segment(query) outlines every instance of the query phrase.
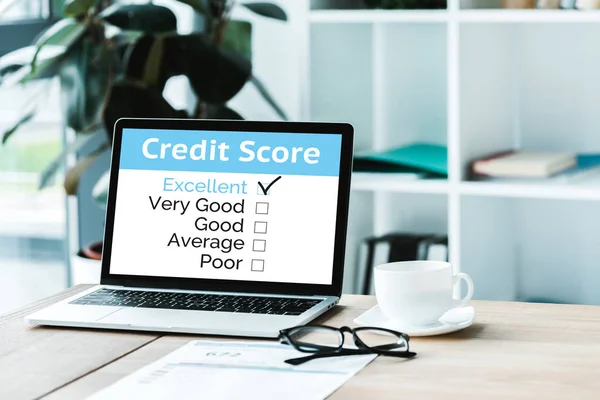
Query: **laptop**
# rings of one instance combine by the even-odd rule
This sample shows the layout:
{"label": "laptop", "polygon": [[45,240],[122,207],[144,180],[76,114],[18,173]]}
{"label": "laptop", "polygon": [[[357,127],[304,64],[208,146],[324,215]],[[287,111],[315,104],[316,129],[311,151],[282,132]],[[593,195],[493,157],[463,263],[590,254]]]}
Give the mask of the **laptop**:
{"label": "laptop", "polygon": [[306,324],[336,305],[341,296],[353,151],[353,127],[342,123],[275,122],[157,119],[121,119],[115,124],[100,284],[26,317],[27,323],[40,325],[275,338],[281,329]]}

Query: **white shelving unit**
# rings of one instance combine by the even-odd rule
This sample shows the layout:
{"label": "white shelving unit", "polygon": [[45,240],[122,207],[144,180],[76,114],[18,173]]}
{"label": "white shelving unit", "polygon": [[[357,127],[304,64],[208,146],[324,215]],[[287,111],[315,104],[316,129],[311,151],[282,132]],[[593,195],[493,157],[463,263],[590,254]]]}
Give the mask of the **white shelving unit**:
{"label": "white shelving unit", "polygon": [[600,305],[600,179],[571,185],[554,183],[540,184],[468,182],[464,174],[470,159],[510,148],[600,152],[600,11],[504,10],[494,0],[449,0],[448,9],[426,11],[335,9],[340,4],[351,6],[350,2],[312,1],[307,19],[306,75],[303,83],[304,119],[352,122],[356,132],[356,150],[381,149],[422,141],[448,146],[449,178],[441,181],[408,181],[381,176],[375,179],[358,176],[353,180],[345,292],[355,292],[357,250],[362,237],[395,231],[449,234],[450,258],[456,268],[471,274],[476,284],[476,299],[527,300],[538,299]]}

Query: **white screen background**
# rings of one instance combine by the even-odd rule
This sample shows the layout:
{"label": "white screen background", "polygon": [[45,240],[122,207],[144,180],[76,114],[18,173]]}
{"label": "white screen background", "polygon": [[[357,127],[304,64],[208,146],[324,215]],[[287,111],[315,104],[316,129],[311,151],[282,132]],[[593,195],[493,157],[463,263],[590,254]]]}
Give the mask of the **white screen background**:
{"label": "white screen background", "polygon": [[[257,194],[257,182],[271,182],[279,175],[166,171],[120,170],[119,174],[115,212],[110,272],[112,274],[271,282],[317,284],[331,284],[332,278],[339,177],[284,175],[275,183],[267,196]],[[163,192],[163,181],[166,176],[181,181],[204,181],[215,178],[220,182],[248,182],[248,195],[175,192]],[[244,239],[244,249],[223,253],[219,249],[166,246],[173,233],[186,237],[207,237]],[[200,212],[195,207],[196,200],[202,197],[221,202],[239,202],[245,200],[245,214]],[[198,231],[193,224],[200,215],[212,220],[236,222],[244,218],[244,233]],[[191,201],[184,216],[177,211],[152,210],[149,195],[155,200],[162,195],[162,199]],[[201,254],[208,254],[216,258],[242,259],[238,269],[217,269],[207,265],[200,269]],[[256,214],[256,202],[269,203],[268,215]],[[267,234],[254,233],[256,221],[266,222]],[[253,251],[253,240],[264,240],[265,252]]]}

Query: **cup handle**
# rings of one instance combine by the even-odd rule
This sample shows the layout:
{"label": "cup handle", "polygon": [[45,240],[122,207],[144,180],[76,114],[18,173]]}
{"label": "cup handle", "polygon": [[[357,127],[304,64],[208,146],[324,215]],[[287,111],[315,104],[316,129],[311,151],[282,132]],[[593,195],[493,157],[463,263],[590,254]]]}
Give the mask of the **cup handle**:
{"label": "cup handle", "polygon": [[467,293],[465,297],[461,299],[455,299],[455,308],[461,307],[465,305],[472,299],[474,292],[474,284],[472,279],[467,273],[460,272],[453,276],[453,287],[457,285],[463,279],[467,284]]}

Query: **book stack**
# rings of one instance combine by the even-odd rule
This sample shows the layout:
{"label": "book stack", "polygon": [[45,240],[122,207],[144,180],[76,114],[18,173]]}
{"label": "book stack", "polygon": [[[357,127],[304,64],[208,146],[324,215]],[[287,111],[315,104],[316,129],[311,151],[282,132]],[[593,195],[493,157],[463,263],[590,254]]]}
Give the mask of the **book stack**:
{"label": "book stack", "polygon": [[469,166],[469,180],[522,180],[528,182],[536,181],[547,182],[551,180],[565,182],[575,181],[586,176],[595,171],[600,172],[600,154],[578,154],[567,152],[542,152],[509,150],[489,155],[472,161]]}
{"label": "book stack", "polygon": [[448,261],[448,240],[446,235],[422,234],[400,233],[390,233],[386,235],[369,237],[364,239],[359,250],[359,265],[358,269],[359,275],[357,280],[360,294],[374,294],[373,281],[373,268],[378,265],[390,262],[422,260]]}

